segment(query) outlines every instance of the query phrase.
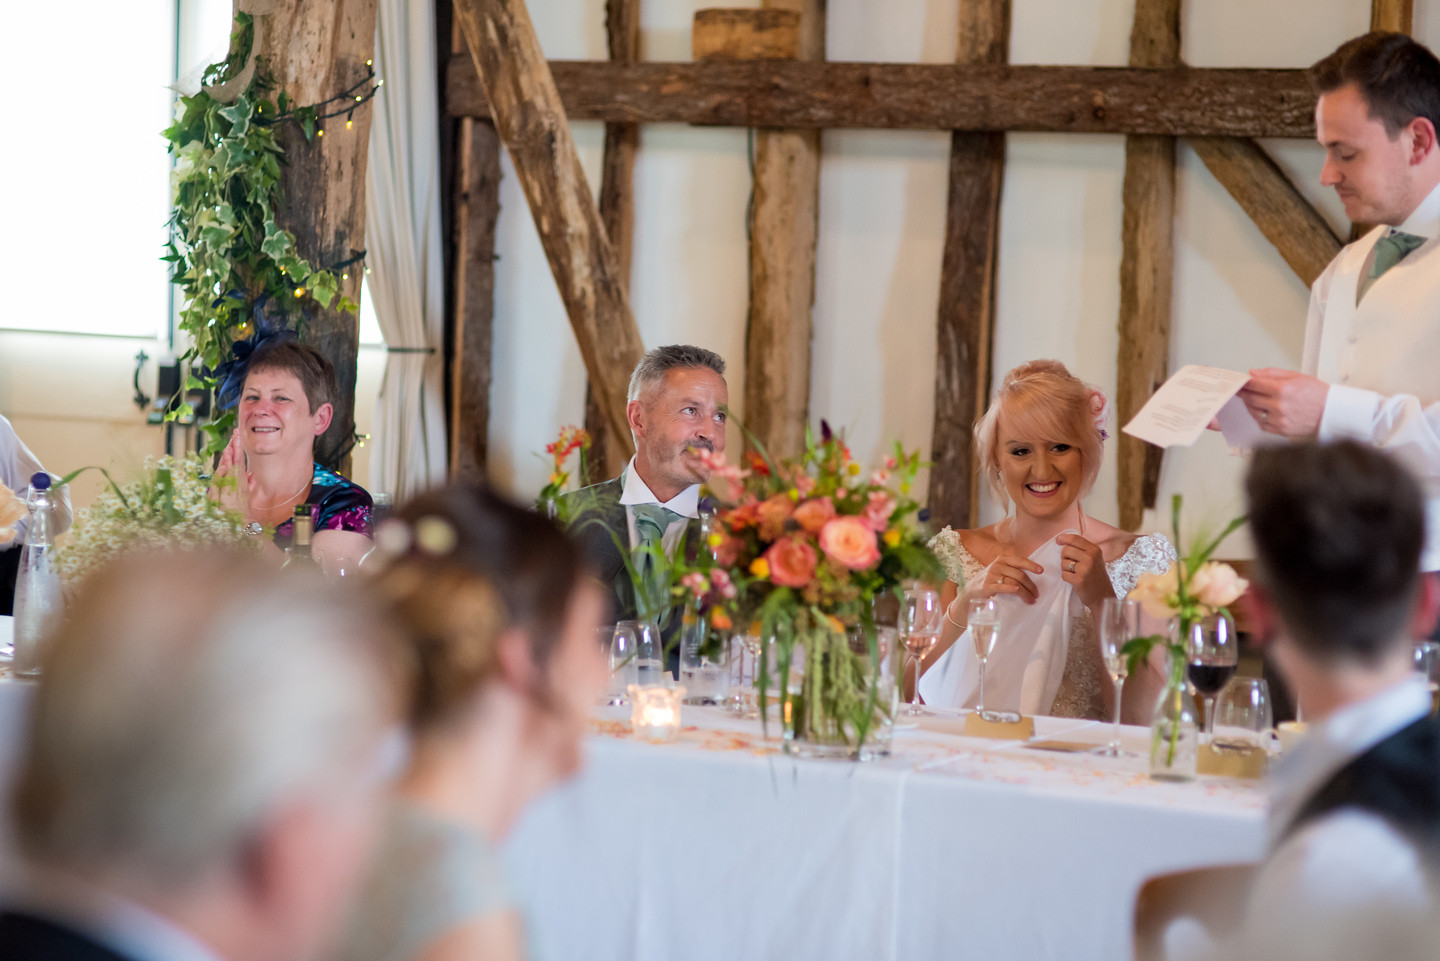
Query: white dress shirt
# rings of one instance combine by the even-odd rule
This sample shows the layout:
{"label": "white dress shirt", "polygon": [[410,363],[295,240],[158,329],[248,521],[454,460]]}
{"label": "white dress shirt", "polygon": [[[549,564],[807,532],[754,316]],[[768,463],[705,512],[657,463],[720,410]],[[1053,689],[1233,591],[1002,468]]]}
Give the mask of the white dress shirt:
{"label": "white dress shirt", "polygon": [[[1440,570],[1440,362],[1440,197],[1438,185],[1399,228],[1379,227],[1341,251],[1312,286],[1302,371],[1331,384],[1317,434],[1321,441],[1351,439],[1389,450],[1419,477],[1426,490],[1428,539],[1421,563],[1422,570]],[[1426,238],[1426,242],[1378,279],[1358,303],[1358,291],[1373,261],[1375,242],[1396,230]]]}
{"label": "white dress shirt", "polygon": [[1256,876],[1235,953],[1242,957],[1326,959],[1410,957],[1409,947],[1426,944],[1435,930],[1423,859],[1413,844],[1379,815],[1358,809],[1340,809],[1313,819],[1287,837],[1284,833],[1307,800],[1345,765],[1381,741],[1429,713],[1431,701],[1426,683],[1418,676],[1369,699],[1340,710],[1320,724],[1312,724],[1302,742],[1276,766],[1270,815],[1271,851]]}
{"label": "white dress shirt", "polygon": [[639,540],[633,507],[638,505],[657,504],[681,516],[668,525],[662,537],[662,545],[667,554],[673,554],[686,529],[688,520],[698,517],[699,483],[690,485],[668,501],[661,503],[635,469],[635,460],[633,456],[623,475],[623,488],[619,503],[626,507],[629,544],[633,550]]}
{"label": "white dress shirt", "polygon": [[[33,453],[19,438],[8,419],[0,414],[0,482],[15,492],[22,501],[28,498],[32,474],[46,470]],[[69,528],[72,518],[68,487],[52,488],[54,509],[52,529],[52,537]],[[23,543],[28,524],[28,518],[22,518],[16,526],[16,537],[9,545],[0,545],[0,549],[17,548]],[[52,473],[52,480],[59,480]]]}

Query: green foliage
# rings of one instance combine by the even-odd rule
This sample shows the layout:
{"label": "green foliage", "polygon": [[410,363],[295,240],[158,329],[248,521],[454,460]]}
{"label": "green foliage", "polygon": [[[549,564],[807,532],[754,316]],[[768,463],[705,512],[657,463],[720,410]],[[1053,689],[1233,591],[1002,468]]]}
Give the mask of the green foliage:
{"label": "green foliage", "polygon": [[[232,103],[216,101],[203,89],[193,97],[180,97],[176,121],[163,133],[175,162],[172,178],[173,211],[165,260],[172,264],[172,281],[181,288],[184,303],[178,325],[192,341],[183,361],[213,369],[229,357],[232,344],[251,335],[253,307],[264,297],[266,312],[298,329],[310,304],[329,309],[338,292],[340,282],[333,271],[317,269],[297,254],[293,235],[277,225],[274,210],[282,201],[280,181],[284,152],[275,137],[274,123],[281,118],[295,118],[310,137],[314,132],[315,108],[296,108],[282,91],[274,101],[268,98],[274,84],[258,64],[249,88]],[[206,69],[203,82],[209,86],[236,77],[248,58],[255,34],[251,15],[239,13],[227,60]],[[211,454],[224,446],[234,422],[234,411],[225,411],[204,426]],[[358,309],[352,300],[341,298],[338,307],[353,313]],[[213,390],[214,379],[206,376],[200,386]]]}

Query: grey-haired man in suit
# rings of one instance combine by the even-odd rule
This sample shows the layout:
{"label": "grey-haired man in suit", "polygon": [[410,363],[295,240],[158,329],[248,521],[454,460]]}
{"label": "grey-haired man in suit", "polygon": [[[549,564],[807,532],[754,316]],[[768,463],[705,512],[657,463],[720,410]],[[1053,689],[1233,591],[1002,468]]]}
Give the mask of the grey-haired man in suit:
{"label": "grey-haired man in suit", "polygon": [[682,540],[694,545],[700,513],[699,487],[709,474],[699,451],[719,453],[725,450],[728,389],[724,377],[726,362],[715,352],[689,345],[669,345],[650,350],[633,371],[627,395],[627,417],[637,452],[620,476],[567,495],[569,506],[576,512],[570,523],[571,532],[581,541],[603,582],[614,584],[616,619],[634,619],[637,605],[620,548],[658,542],[672,556]]}

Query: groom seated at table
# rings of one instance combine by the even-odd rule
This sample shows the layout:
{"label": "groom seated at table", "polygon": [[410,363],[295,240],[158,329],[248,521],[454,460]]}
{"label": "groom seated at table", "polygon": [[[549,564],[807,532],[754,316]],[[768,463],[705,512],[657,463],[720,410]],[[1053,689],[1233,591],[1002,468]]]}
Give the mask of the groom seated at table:
{"label": "groom seated at table", "polygon": [[[637,452],[619,477],[567,494],[565,506],[571,510],[570,531],[581,543],[603,582],[614,586],[613,620],[636,619],[638,601],[621,551],[657,543],[670,556],[682,540],[693,546],[698,538],[699,488],[709,472],[699,452],[724,453],[728,397],[724,360],[712,351],[689,345],[669,345],[650,350],[633,371],[628,390],[627,418]],[[655,572],[652,556],[632,554],[632,564],[642,581]],[[667,638],[678,624],[678,617],[661,626]]]}
{"label": "groom seated at table", "polygon": [[322,582],[273,570],[255,558],[195,553],[132,555],[87,579],[44,655],[42,683],[32,691],[11,689],[32,699],[8,813],[25,872],[0,911],[0,958],[30,961],[300,961],[318,956],[368,852],[381,784],[379,763],[396,699],[388,676],[384,623],[356,591],[341,597]]}

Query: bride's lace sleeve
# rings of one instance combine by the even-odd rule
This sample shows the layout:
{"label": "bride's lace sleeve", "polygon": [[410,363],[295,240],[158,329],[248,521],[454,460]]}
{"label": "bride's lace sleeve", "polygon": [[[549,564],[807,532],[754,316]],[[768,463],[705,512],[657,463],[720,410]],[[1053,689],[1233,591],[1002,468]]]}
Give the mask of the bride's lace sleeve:
{"label": "bride's lace sleeve", "polygon": [[947,579],[961,587],[984,570],[984,565],[978,563],[963,546],[958,532],[947,526],[930,540],[928,545],[940,561],[946,573]]}
{"label": "bride's lace sleeve", "polygon": [[1135,585],[1142,573],[1164,573],[1177,559],[1177,553],[1173,545],[1164,534],[1155,533],[1137,537],[1125,554],[1107,566],[1108,571],[1116,596],[1124,598]]}

